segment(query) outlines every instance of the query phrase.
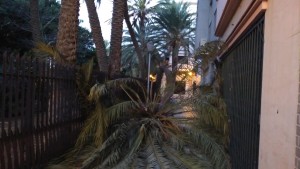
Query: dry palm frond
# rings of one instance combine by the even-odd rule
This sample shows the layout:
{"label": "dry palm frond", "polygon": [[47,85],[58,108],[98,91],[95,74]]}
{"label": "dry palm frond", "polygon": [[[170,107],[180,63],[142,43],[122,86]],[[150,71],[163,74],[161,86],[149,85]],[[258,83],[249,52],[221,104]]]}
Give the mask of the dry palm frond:
{"label": "dry palm frond", "polygon": [[[95,103],[95,110],[86,122],[77,142],[77,150],[83,149],[88,145],[93,145],[96,149],[89,153],[88,157],[84,159],[81,167],[82,169],[95,168],[111,168],[118,169],[131,168],[135,169],[154,168],[170,169],[197,168],[211,169],[214,167],[220,169],[227,169],[228,158],[221,140],[224,135],[218,131],[222,118],[211,117],[204,112],[196,113],[195,114],[208,117],[201,117],[191,118],[185,116],[185,111],[198,110],[190,104],[185,103],[169,102],[162,104],[159,95],[146,100],[144,88],[139,81],[132,79],[125,78],[105,82],[104,84],[98,84],[91,88],[90,92],[89,99]],[[219,109],[226,109],[219,105],[221,103],[207,96],[202,98],[210,105],[214,106],[213,111],[207,113],[211,115]],[[111,101],[108,105],[103,103],[107,99]],[[189,105],[191,109],[183,107]],[[202,125],[201,121],[208,121]],[[209,126],[213,130],[206,130]],[[207,132],[213,132],[208,135]],[[134,90],[131,86],[135,86]],[[104,139],[99,142],[97,140]]]}
{"label": "dry palm frond", "polygon": [[90,59],[85,63],[81,66],[81,69],[83,73],[84,78],[84,82],[88,83],[90,80],[92,74],[93,68],[94,59],[92,58]]}
{"label": "dry palm frond", "polygon": [[191,154],[189,149],[188,148],[184,150],[183,149],[179,150],[172,147],[168,145],[166,145],[161,148],[166,152],[168,158],[174,162],[178,168],[185,169],[197,169],[201,168],[206,169],[212,169],[212,167],[208,160],[204,158],[201,156]]}
{"label": "dry palm frond", "polygon": [[228,118],[226,109],[226,105],[223,99],[212,91],[204,89],[201,93],[199,93],[188,99],[182,102],[182,104],[188,106],[190,111],[195,112],[196,118],[195,123],[199,123],[209,125],[207,126],[212,126],[219,131],[224,133],[224,135],[228,135]]}
{"label": "dry palm frond", "polygon": [[67,60],[66,60],[62,57],[61,56],[56,48],[41,42],[38,43],[37,44],[35,49],[34,49],[35,51],[40,53],[42,54],[46,54],[46,55],[51,57],[55,60],[61,63],[67,64]]}
{"label": "dry palm frond", "polygon": [[185,131],[188,135],[191,140],[191,141],[195,143],[194,145],[200,146],[208,156],[211,160],[211,161],[215,168],[222,169],[227,169],[229,166],[229,159],[228,155],[225,151],[225,149],[222,145],[218,144],[216,140],[204,130],[203,129],[186,127],[184,129]]}
{"label": "dry palm frond", "polygon": [[96,109],[92,112],[90,116],[86,121],[83,128],[82,129],[81,133],[80,133],[75,146],[77,149],[81,149],[86,143],[92,140],[95,146],[98,146],[102,144],[104,139],[105,133],[105,129],[106,129],[104,121],[104,112],[105,110],[100,106],[102,105],[98,103],[96,106]]}

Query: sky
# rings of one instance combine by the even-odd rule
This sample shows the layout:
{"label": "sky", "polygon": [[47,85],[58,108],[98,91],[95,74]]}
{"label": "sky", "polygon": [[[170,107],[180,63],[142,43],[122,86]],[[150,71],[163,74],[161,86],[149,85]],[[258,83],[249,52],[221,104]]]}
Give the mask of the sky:
{"label": "sky", "polygon": [[[108,21],[109,20],[112,18],[112,0],[102,0],[100,6],[97,7],[98,16],[99,16],[100,23],[102,30],[102,32],[104,39],[109,41],[110,39],[111,26],[110,25]],[[81,0],[80,3],[80,13],[79,19],[83,21],[80,25],[90,30],[90,26],[89,24],[87,8],[84,2],[84,0]],[[196,5],[192,5],[191,6],[191,10],[192,12],[196,12]],[[196,4],[197,0],[184,0],[182,1],[194,2],[194,4]],[[152,0],[151,3],[153,4],[157,3],[157,0]],[[175,0],[178,1],[180,0]]]}

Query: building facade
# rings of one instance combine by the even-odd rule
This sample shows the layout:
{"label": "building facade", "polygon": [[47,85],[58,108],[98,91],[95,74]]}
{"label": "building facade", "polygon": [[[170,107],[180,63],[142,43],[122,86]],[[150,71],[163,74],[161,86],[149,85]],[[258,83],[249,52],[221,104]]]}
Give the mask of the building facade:
{"label": "building facade", "polygon": [[224,83],[223,87],[224,95],[227,105],[230,119],[231,133],[230,152],[233,169],[300,169],[300,80],[300,0],[202,0],[198,0],[196,43],[198,46],[203,45],[207,41],[218,40],[225,42],[226,48],[220,54]]}

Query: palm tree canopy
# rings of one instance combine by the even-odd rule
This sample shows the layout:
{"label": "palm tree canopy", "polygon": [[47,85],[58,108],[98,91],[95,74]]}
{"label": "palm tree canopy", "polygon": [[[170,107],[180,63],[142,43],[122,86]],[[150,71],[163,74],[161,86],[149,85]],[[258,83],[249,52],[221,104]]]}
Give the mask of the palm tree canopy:
{"label": "palm tree canopy", "polygon": [[[128,30],[125,30],[123,34],[122,51],[122,68],[128,68],[128,69],[130,72],[130,68],[136,68],[138,64],[137,54],[134,48],[131,37],[130,36]],[[146,23],[145,29],[145,33],[141,33],[141,29],[139,25],[138,25],[133,28],[137,42],[138,42],[139,46],[146,46],[142,44],[142,38],[141,36],[145,35],[145,42],[147,42],[151,40],[149,37],[151,37],[151,32],[149,29],[148,23],[147,25]],[[158,50],[155,50],[151,52],[151,72],[155,72],[156,66],[163,60],[158,52]],[[143,51],[147,51],[147,49],[143,49]],[[147,53],[145,53],[145,56],[147,56]],[[146,60],[146,64],[147,62],[149,60]]]}
{"label": "palm tree canopy", "polygon": [[154,11],[154,8],[149,5],[151,1],[152,0],[131,0],[133,1],[129,1],[128,11],[129,9],[129,15],[133,17],[132,19],[133,21],[133,25],[136,26],[137,26],[140,21],[143,20],[146,22],[148,22],[151,18],[151,13],[155,12]]}
{"label": "palm tree canopy", "polygon": [[156,36],[153,38],[156,43],[164,43],[168,46],[174,47],[174,43],[179,43],[180,46],[184,46],[189,45],[193,40],[195,28],[194,27],[194,13],[189,13],[189,3],[185,2],[179,2],[166,0],[160,1],[156,8],[156,12],[153,18],[154,22],[152,30]]}

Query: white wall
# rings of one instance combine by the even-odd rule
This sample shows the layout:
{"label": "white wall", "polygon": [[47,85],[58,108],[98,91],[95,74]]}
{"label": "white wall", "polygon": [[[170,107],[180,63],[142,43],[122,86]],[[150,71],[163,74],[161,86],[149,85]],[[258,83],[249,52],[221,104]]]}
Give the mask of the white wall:
{"label": "white wall", "polygon": [[259,169],[294,169],[295,163],[296,130],[297,110],[298,101],[299,73],[300,43],[300,0],[268,0],[268,8],[265,15],[265,37],[264,54],[263,73],[261,119],[260,145],[259,162]]}
{"label": "white wall", "polygon": [[217,26],[219,22],[223,12],[225,6],[228,0],[218,0],[217,3],[217,13],[216,24]]}
{"label": "white wall", "polygon": [[197,13],[196,28],[196,32],[195,49],[196,49],[200,46],[204,44],[208,39],[208,31],[209,13],[209,4],[210,0],[198,0],[197,9]]}

